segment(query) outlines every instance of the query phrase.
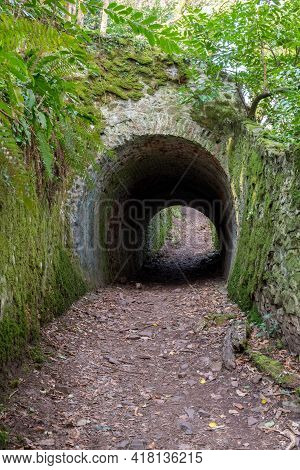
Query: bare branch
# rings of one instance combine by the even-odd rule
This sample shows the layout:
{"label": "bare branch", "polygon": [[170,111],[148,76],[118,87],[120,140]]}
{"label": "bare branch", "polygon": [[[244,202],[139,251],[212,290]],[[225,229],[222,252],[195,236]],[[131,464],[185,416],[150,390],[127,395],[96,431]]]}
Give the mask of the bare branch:
{"label": "bare branch", "polygon": [[291,91],[291,89],[285,88],[278,88],[271,91],[265,91],[256,96],[253,101],[250,107],[248,112],[248,116],[249,118],[254,120],[255,118],[256,111],[259,104],[263,99],[271,97],[277,94],[284,93],[290,91]]}

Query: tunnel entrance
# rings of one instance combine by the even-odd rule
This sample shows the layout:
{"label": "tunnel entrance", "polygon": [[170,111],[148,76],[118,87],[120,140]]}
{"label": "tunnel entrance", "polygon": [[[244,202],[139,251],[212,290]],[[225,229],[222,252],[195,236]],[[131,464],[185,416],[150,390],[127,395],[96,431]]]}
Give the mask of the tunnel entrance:
{"label": "tunnel entrance", "polygon": [[165,135],[138,136],[114,149],[114,154],[99,165],[100,171],[93,173],[94,185],[87,189],[80,202],[76,217],[75,236],[77,243],[76,251],[79,255],[81,265],[89,280],[96,285],[128,280],[133,278],[144,263],[147,256],[147,233],[150,222],[157,213],[171,206],[180,206],[193,209],[205,215],[215,227],[220,244],[219,254],[221,270],[226,277],[229,272],[235,245],[235,218],[232,195],[228,178],[218,159],[198,144],[180,137]]}
{"label": "tunnel entrance", "polygon": [[222,270],[222,259],[220,253],[220,245],[216,229],[212,222],[203,214],[197,210],[184,206],[173,206],[161,211],[153,217],[148,227],[147,240],[147,256],[143,265],[136,275],[136,280],[144,282],[175,283],[188,283],[199,278],[199,277],[219,274]]}

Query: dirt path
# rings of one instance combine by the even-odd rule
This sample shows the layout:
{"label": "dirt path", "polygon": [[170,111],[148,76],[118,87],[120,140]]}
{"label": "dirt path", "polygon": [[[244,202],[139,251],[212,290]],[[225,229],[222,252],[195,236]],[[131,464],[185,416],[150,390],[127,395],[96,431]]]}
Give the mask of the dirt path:
{"label": "dirt path", "polygon": [[[12,395],[3,417],[4,424],[12,431],[11,448],[100,449],[274,449],[286,447],[290,440],[276,432],[266,432],[273,420],[282,430],[286,427],[287,413],[280,411],[282,396],[280,390],[266,378],[261,378],[245,357],[241,356],[234,372],[223,370],[221,362],[222,340],[229,314],[240,316],[240,310],[227,297],[224,281],[218,277],[202,277],[196,281],[184,279],[169,283],[149,282],[141,286],[134,283],[104,288],[83,298],[64,315],[43,330],[42,347],[47,359],[41,366],[23,374],[17,391]],[[199,332],[199,322],[207,314],[208,327]],[[159,261],[168,265],[170,248]]]}

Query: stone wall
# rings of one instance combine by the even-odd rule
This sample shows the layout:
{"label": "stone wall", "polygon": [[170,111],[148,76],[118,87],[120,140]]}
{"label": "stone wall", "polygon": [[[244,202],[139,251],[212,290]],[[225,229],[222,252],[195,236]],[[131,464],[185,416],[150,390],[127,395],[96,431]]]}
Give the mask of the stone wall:
{"label": "stone wall", "polygon": [[47,202],[43,202],[37,197],[33,178],[30,192],[25,200],[21,198],[10,188],[0,195],[0,347],[0,373],[7,369],[12,361],[15,365],[28,348],[28,342],[38,339],[41,324],[49,320],[66,309],[75,299],[82,295],[86,288],[84,281],[76,264],[70,248],[69,230],[65,222],[62,195],[50,206]]}
{"label": "stone wall", "polygon": [[[103,137],[106,147],[114,152],[109,159],[106,153],[98,159],[99,171],[91,173],[95,184],[91,192],[80,180],[70,197],[71,216],[75,249],[87,276],[98,282],[105,282],[103,271],[113,269],[103,253],[88,255],[88,245],[93,245],[99,234],[99,224],[105,231],[105,220],[101,219],[98,202],[105,195],[119,200],[127,197],[126,192],[135,192],[134,186],[144,179],[144,187],[148,179],[159,175],[165,178],[166,188],[170,177],[184,175],[185,182],[182,197],[187,201],[186,186],[193,188],[194,197],[197,192],[204,198],[216,197],[227,203],[230,208],[227,212],[228,221],[225,242],[230,244],[230,254],[228,258],[231,263],[228,285],[230,294],[254,320],[260,314],[266,322],[271,332],[282,330],[291,350],[300,353],[299,301],[299,232],[297,228],[298,176],[295,156],[287,154],[280,145],[264,138],[263,130],[258,126],[245,120],[232,96],[215,104],[215,115],[211,107],[200,111],[180,102],[177,86],[171,84],[161,88],[153,94],[144,96],[138,101],[114,101],[101,108],[106,121]],[[119,262],[124,261],[123,255],[119,253]],[[205,180],[209,184],[204,191]],[[155,192],[162,194],[161,187]]]}
{"label": "stone wall", "polygon": [[297,167],[297,156],[284,151],[281,145],[265,139],[262,128],[251,123],[245,123],[238,136],[230,142],[228,153],[230,174],[237,207],[239,232],[236,258],[229,281],[229,291],[245,310],[255,316],[256,310],[260,313],[271,333],[275,334],[282,331],[291,351],[300,354],[300,311],[299,306],[300,294],[299,290],[300,284],[299,183],[299,171]]}

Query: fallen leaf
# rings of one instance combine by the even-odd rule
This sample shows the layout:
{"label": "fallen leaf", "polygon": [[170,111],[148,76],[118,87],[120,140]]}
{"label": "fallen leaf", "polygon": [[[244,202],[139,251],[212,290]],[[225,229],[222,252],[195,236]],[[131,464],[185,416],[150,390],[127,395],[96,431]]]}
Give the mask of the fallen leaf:
{"label": "fallen leaf", "polygon": [[217,423],[213,421],[209,423],[209,427],[212,429],[214,429],[218,427]]}
{"label": "fallen leaf", "polygon": [[240,409],[238,410],[243,410],[244,408],[244,406],[242,404],[238,403],[234,403],[233,405],[234,407]]}
{"label": "fallen leaf", "polygon": [[275,424],[275,423],[273,420],[265,423],[263,423],[263,427],[268,428],[272,428]]}
{"label": "fallen leaf", "polygon": [[199,378],[199,383],[201,384],[205,384],[206,383],[206,379],[202,377],[203,378]]}
{"label": "fallen leaf", "polygon": [[147,447],[147,449],[151,449],[152,450],[156,448],[156,446],[155,441],[151,442]]}

